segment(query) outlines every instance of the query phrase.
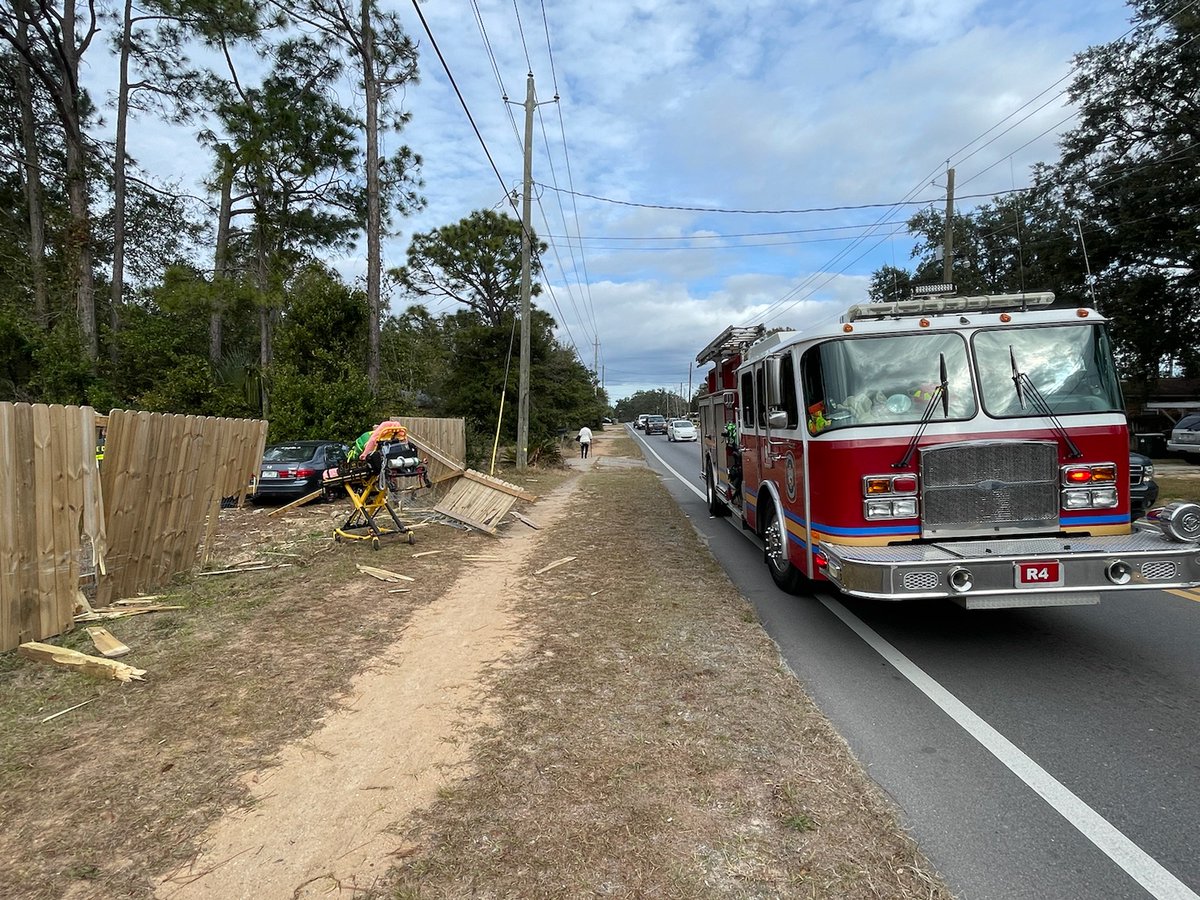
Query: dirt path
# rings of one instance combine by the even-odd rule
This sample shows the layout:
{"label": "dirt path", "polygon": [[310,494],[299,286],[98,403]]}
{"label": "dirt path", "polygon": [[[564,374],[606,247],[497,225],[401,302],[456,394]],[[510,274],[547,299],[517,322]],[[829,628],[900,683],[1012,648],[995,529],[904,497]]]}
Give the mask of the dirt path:
{"label": "dirt path", "polygon": [[[177,900],[253,898],[257,900],[350,897],[374,886],[405,851],[400,826],[413,811],[434,801],[439,788],[461,775],[471,755],[470,728],[484,717],[482,687],[486,666],[521,652],[523,638],[515,629],[514,605],[525,577],[536,568],[534,557],[542,532],[509,530],[488,553],[502,559],[480,563],[461,576],[437,602],[417,611],[403,636],[379,655],[314,735],[283,750],[276,766],[247,776],[252,798],[246,809],[225,816],[205,834],[201,855],[160,882],[156,897]],[[535,505],[538,524],[549,526],[562,516],[579,481],[573,479]]]}

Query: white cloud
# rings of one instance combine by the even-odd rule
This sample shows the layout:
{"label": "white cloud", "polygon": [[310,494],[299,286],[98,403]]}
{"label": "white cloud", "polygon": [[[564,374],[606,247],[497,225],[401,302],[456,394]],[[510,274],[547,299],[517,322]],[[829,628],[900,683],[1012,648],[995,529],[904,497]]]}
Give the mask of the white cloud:
{"label": "white cloud", "polygon": [[[540,106],[535,125],[534,178],[538,183],[635,204],[733,209],[805,209],[887,203],[911,197],[939,202],[946,159],[955,164],[959,198],[1025,185],[1030,163],[1055,158],[1055,129],[1067,114],[1055,87],[1041,99],[1053,101],[1026,121],[1003,120],[1067,73],[1072,54],[1125,33],[1128,15],[1120,0],[1101,0],[1082,6],[1049,0],[857,0],[836,4],[787,0],[608,0],[550,4],[519,0],[520,30],[511,0],[479,0],[478,5],[509,104],[505,103],[476,19],[465,4],[430,0],[420,6],[501,175],[498,180],[410,4],[386,0],[421,46],[421,81],[404,92],[412,124],[388,146],[406,143],[422,156],[428,209],[397,224],[401,233],[388,243],[386,265],[401,265],[410,235],[458,220],[476,209],[500,206],[522,177],[521,138],[526,72],[533,67]],[[695,353],[725,326],[779,313],[773,324],[803,325],[863,299],[871,271],[886,262],[907,265],[910,242],[887,229],[855,242],[846,227],[907,218],[912,206],[773,215],[718,213],[619,205],[539,188],[534,227],[557,245],[544,259],[564,321],[589,366],[597,334],[611,396],[618,397],[639,388],[680,384]],[[199,178],[212,167],[191,133],[142,119],[133,130],[131,151],[156,178],[178,177],[200,193]],[[96,56],[93,92],[112,88],[112,67]],[[333,262],[348,277],[362,271],[361,250]],[[710,236],[789,231],[778,236],[711,240]]]}

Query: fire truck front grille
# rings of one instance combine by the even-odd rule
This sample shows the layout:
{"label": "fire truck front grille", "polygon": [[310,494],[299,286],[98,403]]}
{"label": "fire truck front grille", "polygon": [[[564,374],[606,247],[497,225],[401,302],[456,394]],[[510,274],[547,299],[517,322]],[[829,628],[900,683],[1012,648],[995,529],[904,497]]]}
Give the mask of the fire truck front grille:
{"label": "fire truck front grille", "polygon": [[1177,577],[1178,568],[1177,563],[1170,561],[1156,561],[1141,564],[1140,569],[1141,575],[1147,580],[1173,580]]}
{"label": "fire truck front grille", "polygon": [[939,586],[940,580],[937,572],[927,571],[916,571],[903,574],[902,583],[903,588],[908,591],[932,591]]}
{"label": "fire truck front grille", "polygon": [[921,455],[922,527],[924,536],[956,534],[998,534],[1058,529],[1059,495],[1057,447],[1053,443],[1026,441],[997,441],[981,443],[945,445],[924,450]]}

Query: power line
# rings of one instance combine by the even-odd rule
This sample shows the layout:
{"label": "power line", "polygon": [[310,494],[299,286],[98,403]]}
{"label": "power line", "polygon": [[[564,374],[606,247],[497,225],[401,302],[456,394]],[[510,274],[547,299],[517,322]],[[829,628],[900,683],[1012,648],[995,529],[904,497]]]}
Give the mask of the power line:
{"label": "power line", "polygon": [[414,9],[446,74],[484,152],[499,182],[507,195],[508,188],[467,105],[465,100],[420,8],[417,0],[412,0]]}
{"label": "power line", "polygon": [[[557,191],[579,197],[617,205],[638,208],[721,214],[780,215],[792,215],[825,212],[850,211],[893,207],[903,205],[922,206],[935,201],[905,199],[897,201],[877,203],[793,209],[753,209],[689,206],[627,201],[536,183],[543,190]],[[961,199],[970,199],[995,196],[995,194],[966,195]],[[919,185],[924,188],[926,179]],[[1003,191],[998,194],[1008,193]]]}

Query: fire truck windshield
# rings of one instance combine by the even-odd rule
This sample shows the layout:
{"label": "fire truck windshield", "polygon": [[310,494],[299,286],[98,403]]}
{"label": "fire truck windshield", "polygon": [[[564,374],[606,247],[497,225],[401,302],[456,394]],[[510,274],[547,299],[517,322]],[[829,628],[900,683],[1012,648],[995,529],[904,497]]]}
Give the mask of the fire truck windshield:
{"label": "fire truck windshield", "polygon": [[[977,410],[965,340],[961,334],[948,332],[925,333],[832,340],[812,348],[803,355],[802,369],[810,433],[817,433],[834,428],[876,424],[919,423],[940,381],[940,357],[946,362],[950,419],[972,418]],[[932,414],[933,421],[945,418],[940,402]]]}
{"label": "fire truck windshield", "polygon": [[1050,412],[1057,416],[1078,413],[1121,411],[1123,406],[1108,336],[1103,326],[1088,324],[989,329],[975,333],[972,340],[984,410],[993,417],[1010,417],[1036,414],[1027,403],[1023,405],[1013,378],[1013,361],[1045,399]]}

